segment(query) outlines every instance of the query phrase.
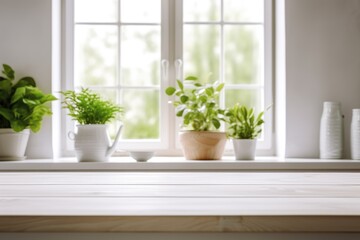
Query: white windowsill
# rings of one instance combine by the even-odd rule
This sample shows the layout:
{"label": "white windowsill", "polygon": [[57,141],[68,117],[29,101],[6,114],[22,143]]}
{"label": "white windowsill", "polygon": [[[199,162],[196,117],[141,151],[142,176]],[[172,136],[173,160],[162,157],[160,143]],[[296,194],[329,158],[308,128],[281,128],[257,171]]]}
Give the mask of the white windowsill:
{"label": "white windowsill", "polygon": [[146,162],[137,162],[133,159],[129,157],[113,157],[109,162],[95,163],[78,163],[75,158],[43,159],[29,159],[21,161],[0,161],[0,171],[88,171],[152,171],[170,171],[193,170],[197,171],[218,170],[234,171],[249,170],[347,170],[351,170],[355,171],[360,170],[360,161],[356,160],[333,160],[311,159],[298,159],[270,157],[258,157],[252,161],[237,161],[232,157],[225,157],[221,160],[211,161],[194,161],[186,160],[182,157],[155,157]]}

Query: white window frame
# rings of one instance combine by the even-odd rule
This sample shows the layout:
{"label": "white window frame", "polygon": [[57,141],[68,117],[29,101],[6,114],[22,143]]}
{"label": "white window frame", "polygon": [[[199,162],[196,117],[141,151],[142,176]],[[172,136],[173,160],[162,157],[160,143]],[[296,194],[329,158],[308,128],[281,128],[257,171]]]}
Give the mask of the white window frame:
{"label": "white window frame", "polygon": [[[168,62],[168,68],[164,69],[165,65],[161,64],[162,68],[160,91],[160,137],[159,141],[147,140],[122,140],[119,144],[119,150],[116,154],[121,155],[125,154],[122,150],[138,149],[145,150],[156,150],[158,155],[176,156],[181,154],[181,152],[177,136],[180,121],[176,118],[174,108],[168,103],[169,97],[165,94],[164,89],[169,86],[174,86],[178,76],[182,78],[182,66],[180,73],[176,73],[175,64],[179,59],[182,60],[182,42],[177,41],[182,38],[182,0],[161,0],[162,4],[161,29],[161,60]],[[74,83],[73,79],[74,73],[74,12],[74,0],[63,0],[62,5],[63,14],[62,27],[62,72],[65,80],[61,86],[62,90],[74,89]],[[272,78],[273,61],[272,57],[273,53],[272,38],[272,14],[273,8],[272,0],[264,0],[265,4],[264,29],[264,49],[265,53],[264,60],[264,107],[272,104],[273,79]],[[264,139],[258,142],[257,155],[274,155],[273,124],[273,107],[265,114]],[[63,134],[61,139],[63,156],[74,156],[73,142],[68,139],[67,134]],[[62,128],[65,132],[74,131],[74,123],[66,114],[65,110],[62,110]],[[232,147],[229,140],[224,154],[232,154]],[[224,23],[221,15],[221,21],[217,24],[221,24],[222,28]],[[220,67],[221,80],[223,80],[222,67]],[[223,7],[223,0],[221,0],[221,7]],[[122,24],[118,22],[120,29]],[[221,56],[223,58],[223,49]],[[176,16],[174,18],[169,16]]]}

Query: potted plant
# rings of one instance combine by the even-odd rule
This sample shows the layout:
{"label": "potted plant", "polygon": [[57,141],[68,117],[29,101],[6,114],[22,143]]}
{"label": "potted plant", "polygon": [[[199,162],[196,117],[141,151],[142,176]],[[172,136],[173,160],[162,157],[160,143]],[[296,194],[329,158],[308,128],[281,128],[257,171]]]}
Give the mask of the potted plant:
{"label": "potted plant", "polygon": [[262,131],[261,127],[264,122],[263,117],[265,111],[261,112],[256,116],[253,108],[248,108],[239,104],[235,104],[233,107],[229,108],[225,111],[226,119],[228,126],[228,137],[232,138],[235,154],[236,160],[253,160],[255,157],[256,146],[257,142],[257,138]]}
{"label": "potted plant", "polygon": [[64,95],[63,107],[69,110],[68,115],[78,123],[77,128],[77,133],[71,132],[68,133],[69,138],[75,141],[75,148],[77,159],[81,162],[99,162],[108,161],[109,158],[115,150],[121,133],[122,126],[121,124],[118,130],[115,139],[112,145],[110,144],[110,140],[107,123],[114,119],[123,112],[123,108],[112,103],[112,102],[104,100],[97,94],[86,88],[82,88],[80,92],[76,92],[71,90],[60,92]]}
{"label": "potted plant", "polygon": [[167,95],[171,96],[175,95],[177,97],[173,104],[175,106],[176,116],[178,117],[182,117],[182,130],[179,135],[180,137],[180,141],[185,158],[189,160],[216,160],[221,159],[224,149],[226,141],[226,133],[218,131],[224,118],[224,110],[219,107],[218,101],[219,95],[224,86],[224,83],[215,82],[211,85],[206,85],[199,82],[197,77],[191,76],[186,78],[184,82],[177,80],[177,88],[173,87],[168,87],[165,91]]}
{"label": "potted plant", "polygon": [[47,102],[52,101],[57,99],[51,94],[45,94],[38,88],[36,86],[35,80],[31,77],[24,77],[20,79],[15,83],[15,72],[8,64],[3,64],[2,76],[0,76],[0,160],[20,160],[25,158],[25,152],[28,140],[30,134],[30,130],[35,133],[41,129],[42,120],[45,115],[51,115],[52,113],[50,107],[46,105]]}

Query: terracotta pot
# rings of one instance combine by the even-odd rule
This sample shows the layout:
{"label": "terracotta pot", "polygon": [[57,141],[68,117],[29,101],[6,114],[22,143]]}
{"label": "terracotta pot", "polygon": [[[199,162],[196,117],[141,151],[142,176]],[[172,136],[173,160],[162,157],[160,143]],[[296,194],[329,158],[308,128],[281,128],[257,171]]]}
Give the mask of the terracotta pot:
{"label": "terracotta pot", "polygon": [[197,131],[182,131],[179,135],[180,139],[180,143],[181,143],[184,156],[188,160],[221,160],[224,150],[227,138],[225,132]]}

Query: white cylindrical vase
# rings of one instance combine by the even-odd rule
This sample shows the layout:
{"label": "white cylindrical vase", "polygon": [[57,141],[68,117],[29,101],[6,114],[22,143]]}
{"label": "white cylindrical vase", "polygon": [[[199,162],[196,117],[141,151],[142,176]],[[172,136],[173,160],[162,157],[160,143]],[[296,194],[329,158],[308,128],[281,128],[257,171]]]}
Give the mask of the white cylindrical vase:
{"label": "white cylindrical vase", "polygon": [[339,102],[324,102],[322,115],[321,119],[320,134],[320,159],[341,159],[343,156],[343,120],[341,110],[341,106]]}
{"label": "white cylindrical vase", "polygon": [[351,158],[353,159],[360,160],[360,109],[353,109],[352,113],[351,130]]}

